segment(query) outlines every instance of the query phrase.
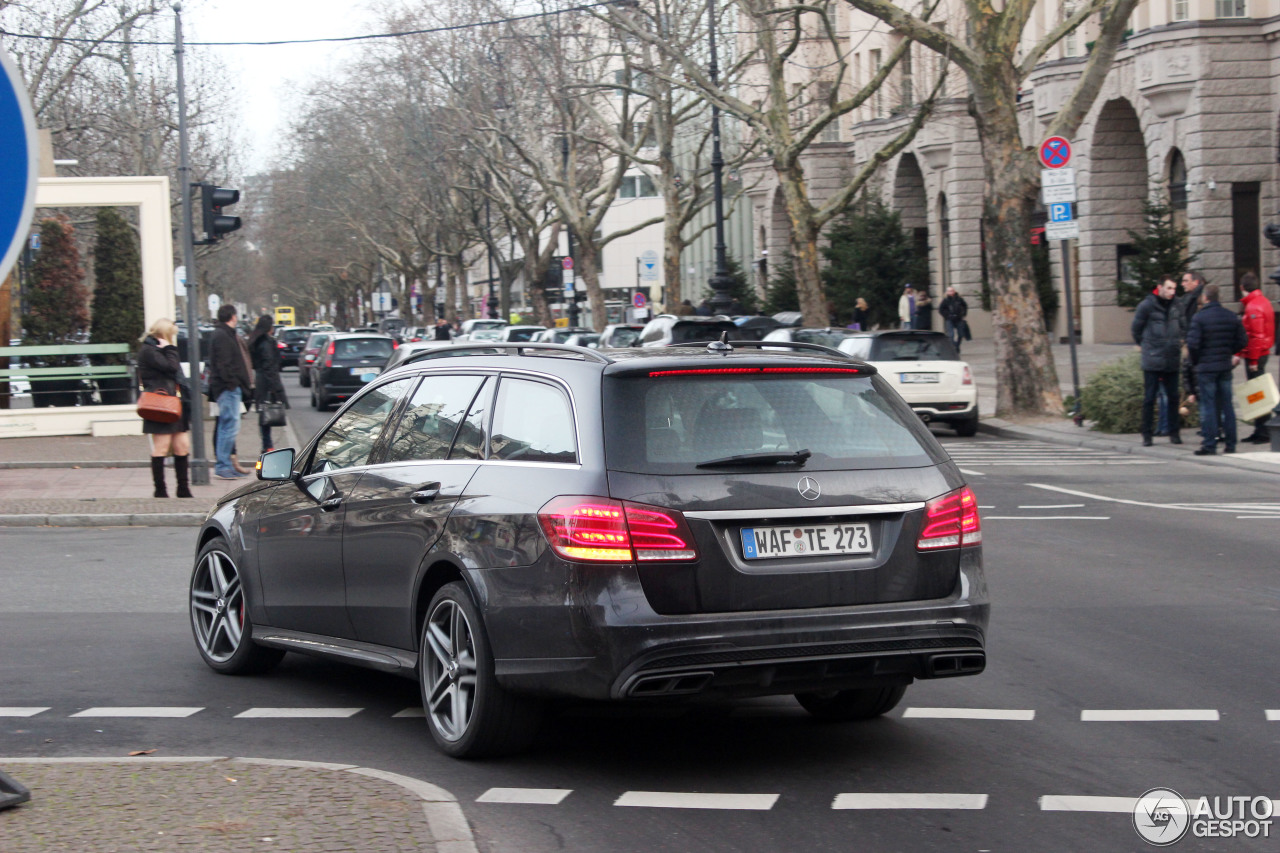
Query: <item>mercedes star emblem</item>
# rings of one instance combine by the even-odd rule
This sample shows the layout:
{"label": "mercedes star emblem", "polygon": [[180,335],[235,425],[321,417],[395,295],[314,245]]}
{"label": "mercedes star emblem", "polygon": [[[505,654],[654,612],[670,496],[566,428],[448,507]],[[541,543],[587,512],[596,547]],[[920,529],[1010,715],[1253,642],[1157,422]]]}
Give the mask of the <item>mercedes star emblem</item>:
{"label": "mercedes star emblem", "polygon": [[813,501],[819,498],[821,494],[821,489],[819,483],[811,477],[806,476],[798,482],[797,488],[801,496],[807,500]]}

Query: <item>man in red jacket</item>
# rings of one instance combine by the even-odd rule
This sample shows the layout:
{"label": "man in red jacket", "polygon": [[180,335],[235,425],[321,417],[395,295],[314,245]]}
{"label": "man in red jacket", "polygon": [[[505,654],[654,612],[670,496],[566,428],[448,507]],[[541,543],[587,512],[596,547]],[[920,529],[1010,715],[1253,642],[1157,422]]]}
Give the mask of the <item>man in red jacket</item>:
{"label": "man in red jacket", "polygon": [[[1275,317],[1273,307],[1260,288],[1257,276],[1248,271],[1241,279],[1241,286],[1245,293],[1242,302],[1242,319],[1248,338],[1248,345],[1238,355],[1244,360],[1246,368],[1246,379],[1250,380],[1264,374],[1269,353],[1275,342]],[[1270,412],[1254,421],[1254,433],[1242,440],[1249,443],[1269,443],[1268,431],[1265,425],[1270,416]]]}

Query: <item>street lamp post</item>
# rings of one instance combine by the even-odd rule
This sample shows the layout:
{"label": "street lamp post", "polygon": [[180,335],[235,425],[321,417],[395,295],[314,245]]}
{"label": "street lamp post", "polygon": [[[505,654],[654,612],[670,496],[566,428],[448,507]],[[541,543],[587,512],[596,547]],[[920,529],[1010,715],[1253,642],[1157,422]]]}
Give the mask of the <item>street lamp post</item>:
{"label": "street lamp post", "polygon": [[[497,320],[499,302],[495,288],[490,211],[490,199],[486,192],[485,204],[486,251],[487,261],[488,289],[488,318]],[[486,174],[486,187],[489,187],[489,176]]]}
{"label": "street lamp post", "polygon": [[[577,328],[579,321],[579,312],[576,295],[576,269],[572,263],[574,255],[574,234],[573,229],[566,216],[565,224],[567,235],[567,256],[570,260],[570,266],[565,270],[567,274],[565,278],[565,291],[566,297],[563,293],[561,299],[567,299],[568,305],[567,309],[569,325]],[[562,164],[567,193],[569,190],[569,142],[567,129],[561,141]]]}
{"label": "street lamp post", "polygon": [[[715,242],[715,271],[709,282],[712,291],[711,306],[714,314],[728,314],[733,300],[729,292],[734,282],[728,271],[724,230],[723,191],[723,169],[724,163],[721,150],[720,110],[714,99],[711,108],[713,199]],[[707,0],[709,36],[709,77],[713,87],[718,87],[718,68],[717,61],[715,0]]]}

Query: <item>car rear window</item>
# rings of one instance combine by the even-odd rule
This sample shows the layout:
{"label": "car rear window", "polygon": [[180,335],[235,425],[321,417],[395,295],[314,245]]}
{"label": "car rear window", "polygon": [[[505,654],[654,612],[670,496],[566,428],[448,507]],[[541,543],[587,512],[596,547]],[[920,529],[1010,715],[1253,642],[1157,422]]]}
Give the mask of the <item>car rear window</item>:
{"label": "car rear window", "polygon": [[303,340],[309,336],[308,332],[296,330],[287,330],[281,333],[280,337],[283,341],[290,342],[295,342]]}
{"label": "car rear window", "polygon": [[617,329],[612,333],[611,340],[611,346],[617,348],[631,347],[637,343],[640,337],[640,329]]}
{"label": "car rear window", "polygon": [[368,338],[364,339],[356,339],[340,340],[336,342],[334,357],[338,359],[346,359],[376,357],[389,357],[394,349],[393,340],[382,338]]}
{"label": "car rear window", "polygon": [[853,468],[918,467],[942,462],[946,457],[920,421],[879,377],[823,374],[682,376],[678,374],[660,377],[640,376],[610,377],[605,384],[606,457],[609,469],[641,473],[708,473],[697,464],[740,454],[812,452],[803,470],[835,470]]}
{"label": "car rear window", "polygon": [[708,342],[718,340],[723,332],[728,331],[732,339],[738,330],[736,325],[729,321],[721,323],[708,323],[678,322],[673,325],[671,343],[678,344],[697,342]]}
{"label": "car rear window", "polygon": [[529,328],[527,329],[513,329],[507,332],[507,338],[508,342],[528,342],[537,334],[544,330],[540,328]]}
{"label": "car rear window", "polygon": [[877,336],[873,341],[868,361],[918,360],[959,360],[959,356],[950,340],[943,334],[915,335],[898,335],[891,334]]}
{"label": "car rear window", "polygon": [[797,329],[792,332],[792,340],[801,343],[815,344],[835,348],[847,337],[848,333],[838,330]]}

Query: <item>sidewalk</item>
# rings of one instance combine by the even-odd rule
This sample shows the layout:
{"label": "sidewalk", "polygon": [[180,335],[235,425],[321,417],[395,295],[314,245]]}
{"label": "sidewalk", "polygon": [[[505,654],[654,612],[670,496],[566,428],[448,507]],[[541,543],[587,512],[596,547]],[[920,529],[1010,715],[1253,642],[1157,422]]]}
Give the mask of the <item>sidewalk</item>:
{"label": "sidewalk", "polygon": [[453,794],[430,783],[366,767],[244,758],[188,757],[158,758],[139,756],[111,758],[0,758],[0,769],[30,792],[29,802],[0,811],[0,845],[6,853],[37,851],[141,851],[244,850],[321,851],[476,853],[476,845],[464,815]]}

